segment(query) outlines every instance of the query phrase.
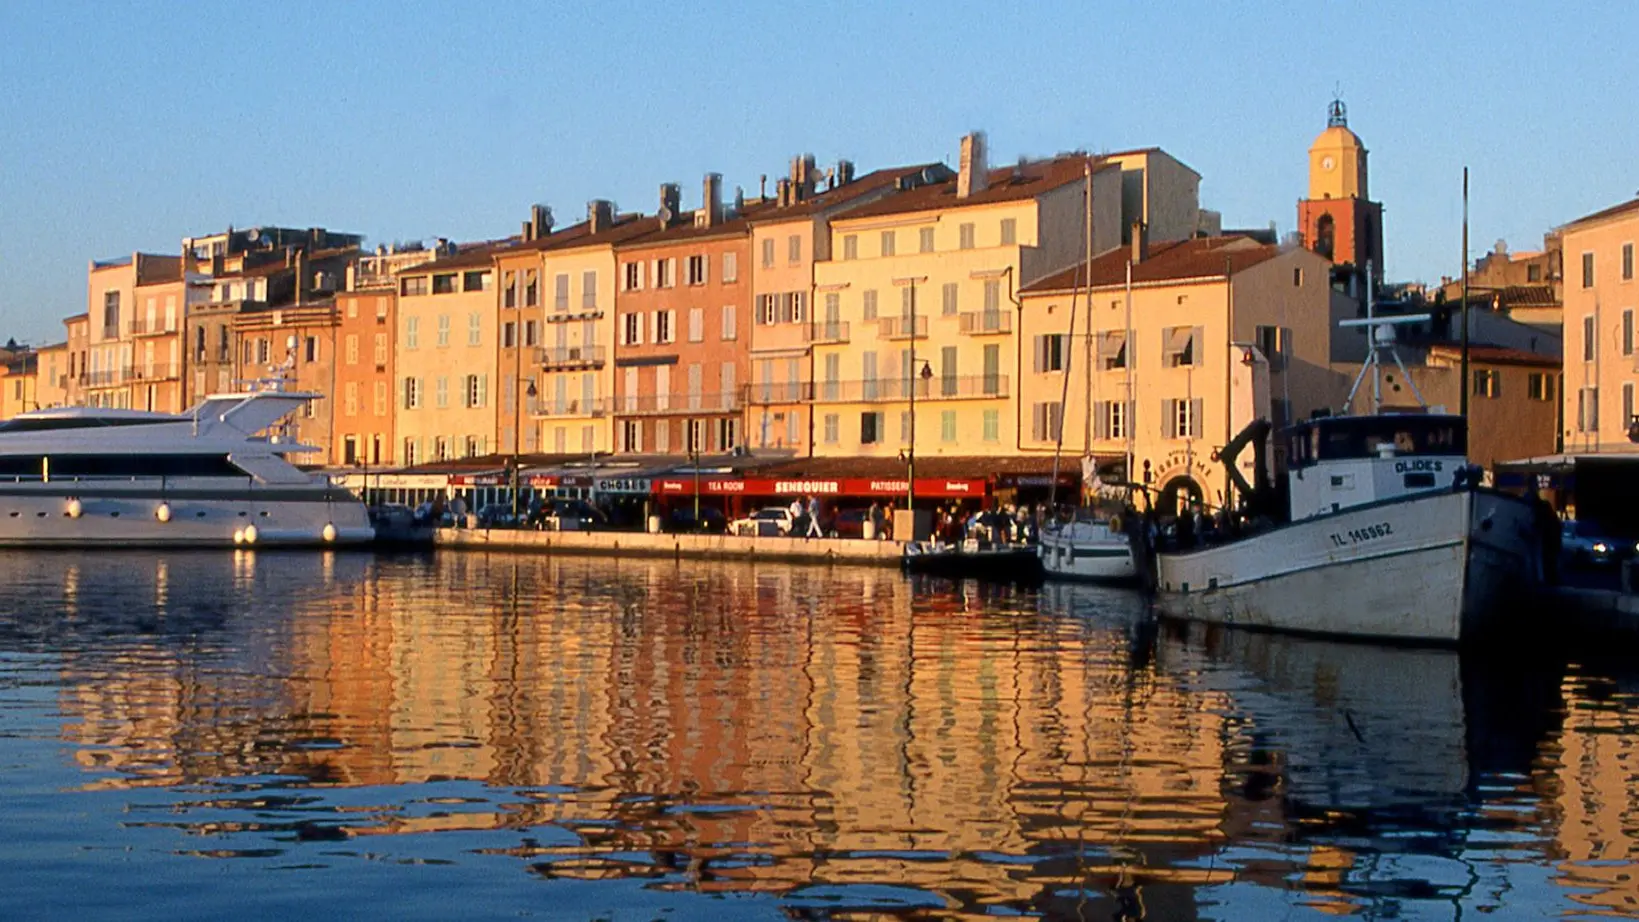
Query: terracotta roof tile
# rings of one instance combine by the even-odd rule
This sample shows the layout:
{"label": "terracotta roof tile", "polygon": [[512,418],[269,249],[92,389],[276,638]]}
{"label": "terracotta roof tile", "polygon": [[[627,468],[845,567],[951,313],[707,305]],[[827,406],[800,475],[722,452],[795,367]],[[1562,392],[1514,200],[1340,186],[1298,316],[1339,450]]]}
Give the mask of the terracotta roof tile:
{"label": "terracotta roof tile", "polygon": [[[1227,271],[1237,273],[1279,255],[1283,249],[1240,236],[1219,236],[1151,245],[1146,256],[1133,266],[1133,283],[1139,284],[1195,278],[1220,277]],[[1091,264],[1091,286],[1096,287],[1123,285],[1131,247],[1122,246],[1095,257]],[[1079,263],[1022,287],[1022,294],[1038,294],[1070,291],[1087,284],[1083,264]]]}
{"label": "terracotta roof tile", "polygon": [[989,187],[964,199],[956,196],[957,182],[955,178],[918,187],[851,210],[837,219],[843,221],[860,218],[1025,200],[1083,178],[1085,165],[1091,160],[1096,171],[1117,166],[1103,163],[1095,156],[1074,154],[1048,160],[1028,161],[1018,167],[1006,167],[989,170]]}
{"label": "terracotta roof tile", "polygon": [[[1471,363],[1477,363],[1559,368],[1561,364],[1560,358],[1519,349],[1494,345],[1470,343],[1469,354]],[[1429,353],[1450,360],[1461,360],[1461,346],[1457,344],[1441,343],[1429,347]]]}
{"label": "terracotta roof tile", "polygon": [[789,206],[760,212],[752,223],[770,223],[801,218],[829,208],[845,206],[848,202],[874,192],[880,192],[893,186],[903,177],[918,176],[931,169],[936,177],[949,174],[948,168],[938,163],[923,164],[879,169],[860,177],[845,185],[823,191]]}
{"label": "terracotta roof tile", "polygon": [[1630,201],[1606,208],[1573,220],[1562,227],[1568,228],[1626,214],[1630,212],[1639,212],[1639,197]]}

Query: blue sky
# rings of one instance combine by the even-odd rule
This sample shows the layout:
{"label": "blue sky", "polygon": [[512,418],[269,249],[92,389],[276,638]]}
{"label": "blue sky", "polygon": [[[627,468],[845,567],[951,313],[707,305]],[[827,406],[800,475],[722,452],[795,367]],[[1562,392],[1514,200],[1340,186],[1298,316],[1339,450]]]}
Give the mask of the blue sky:
{"label": "blue sky", "polygon": [[137,251],[175,252],[183,236],[260,223],[362,232],[371,240],[494,237],[514,232],[533,201],[547,202],[567,224],[598,196],[629,210],[652,210],[659,182],[680,181],[688,207],[708,170],[754,192],[760,174],[781,175],[796,152],[853,159],[861,168],[954,157],[961,133],[985,128],[995,162],[1065,150],[1162,146],[1203,174],[1202,205],[1222,211],[1228,226],[1291,226],[1305,182],[1305,154],[1336,86],[1371,153],[1371,193],[1386,206],[1388,276],[1431,280],[1458,271],[1461,167],[1472,167],[1471,254],[1504,237],[1516,249],[1536,248],[1547,228],[1639,193],[1639,69],[1633,59],[1639,4],[1271,3],[720,3],[692,12],[656,3],[414,3],[114,4],[0,1],[0,335],[38,342],[61,339],[60,317],[84,310],[86,262]]}

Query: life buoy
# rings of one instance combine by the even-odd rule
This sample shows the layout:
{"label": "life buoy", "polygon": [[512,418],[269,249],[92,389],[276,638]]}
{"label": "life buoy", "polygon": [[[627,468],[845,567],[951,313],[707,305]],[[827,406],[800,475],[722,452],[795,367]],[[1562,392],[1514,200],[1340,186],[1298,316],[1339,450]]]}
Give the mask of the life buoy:
{"label": "life buoy", "polygon": [[1123,531],[1123,522],[1120,515],[1112,515],[1108,522],[1108,527],[1111,532],[1120,533]]}

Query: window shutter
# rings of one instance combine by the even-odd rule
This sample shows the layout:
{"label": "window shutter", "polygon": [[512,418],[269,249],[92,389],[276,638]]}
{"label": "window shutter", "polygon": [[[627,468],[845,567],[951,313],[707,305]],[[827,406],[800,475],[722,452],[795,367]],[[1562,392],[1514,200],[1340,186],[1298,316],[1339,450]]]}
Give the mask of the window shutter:
{"label": "window shutter", "polygon": [[1176,438],[1176,401],[1171,399],[1163,399],[1163,408],[1161,432],[1163,438]]}
{"label": "window shutter", "polygon": [[1197,326],[1192,329],[1191,344],[1191,364],[1198,366],[1204,364],[1203,348],[1204,344],[1204,327]]}
{"label": "window shutter", "polygon": [[1204,402],[1202,398],[1196,398],[1191,401],[1190,410],[1190,417],[1191,437],[1197,438],[1201,437],[1203,430],[1202,417]]}
{"label": "window shutter", "polygon": [[1044,370],[1044,359],[1045,337],[1044,335],[1039,334],[1034,336],[1033,351],[1033,371],[1039,373]]}

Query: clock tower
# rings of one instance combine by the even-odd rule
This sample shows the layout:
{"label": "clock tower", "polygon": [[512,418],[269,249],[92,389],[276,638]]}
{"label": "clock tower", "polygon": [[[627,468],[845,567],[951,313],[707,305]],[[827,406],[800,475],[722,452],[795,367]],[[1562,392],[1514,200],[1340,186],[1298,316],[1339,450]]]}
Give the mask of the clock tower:
{"label": "clock tower", "polygon": [[1383,275],[1382,206],[1368,199],[1367,150],[1357,135],[1347,127],[1346,109],[1341,100],[1334,100],[1329,107],[1328,125],[1309,148],[1308,197],[1298,203],[1298,224],[1304,245],[1337,264],[1363,273],[1369,260],[1374,282],[1381,282]]}

